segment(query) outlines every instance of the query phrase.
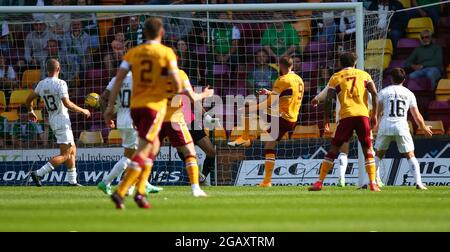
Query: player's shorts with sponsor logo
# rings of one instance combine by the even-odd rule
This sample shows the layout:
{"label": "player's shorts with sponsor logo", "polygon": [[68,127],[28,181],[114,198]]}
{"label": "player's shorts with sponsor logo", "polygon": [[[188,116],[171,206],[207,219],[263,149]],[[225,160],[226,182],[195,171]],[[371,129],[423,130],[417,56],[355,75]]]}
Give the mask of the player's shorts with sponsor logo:
{"label": "player's shorts with sponsor logo", "polygon": [[122,147],[129,149],[137,149],[138,139],[138,135],[137,131],[133,128],[119,128],[120,134],[121,132],[122,143]]}
{"label": "player's shorts with sponsor logo", "polygon": [[164,122],[162,125],[161,131],[159,135],[160,142],[161,141],[166,137],[168,137],[173,147],[178,147],[186,145],[190,143],[192,143],[192,138],[188,128],[184,120],[181,122]]}
{"label": "player's shorts with sponsor logo", "polygon": [[363,146],[371,147],[372,145],[371,129],[370,127],[369,118],[364,116],[359,116],[355,117],[349,117],[339,120],[336,130],[332,139],[331,144],[336,146],[340,146],[344,143],[350,141],[348,140],[352,137],[354,130],[357,135],[359,140]]}
{"label": "player's shorts with sponsor logo", "polygon": [[165,107],[159,111],[146,107],[140,107],[138,108],[131,108],[130,112],[132,117],[134,126],[135,126],[138,133],[139,138],[144,139],[151,143],[158,137],[163,121],[165,115],[166,109]]}
{"label": "player's shorts with sponsor logo", "polygon": [[268,121],[270,123],[270,127],[267,131],[270,135],[272,139],[277,141],[281,140],[286,133],[294,130],[296,126],[296,122],[291,122],[281,117],[279,117],[269,116]]}
{"label": "player's shorts with sponsor logo", "polygon": [[410,134],[405,134],[407,135],[377,135],[375,143],[375,149],[378,150],[386,150],[390,147],[389,146],[392,141],[396,141],[397,146],[400,153],[405,153],[409,152],[414,151],[414,143],[412,138]]}
{"label": "player's shorts with sponsor logo", "polygon": [[71,127],[71,123],[70,118],[63,115],[56,115],[50,119],[49,123],[57,141],[57,144],[68,144],[75,145],[73,133]]}

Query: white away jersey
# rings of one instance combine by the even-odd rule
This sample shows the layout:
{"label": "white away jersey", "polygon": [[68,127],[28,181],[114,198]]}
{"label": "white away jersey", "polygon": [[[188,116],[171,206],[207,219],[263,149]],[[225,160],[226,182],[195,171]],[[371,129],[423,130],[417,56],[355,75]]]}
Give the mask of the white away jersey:
{"label": "white away jersey", "polygon": [[57,118],[63,119],[61,118],[69,119],[68,109],[64,105],[62,101],[63,97],[69,97],[67,84],[65,81],[55,77],[49,77],[39,82],[34,91],[43,99],[46,107],[46,109],[49,115],[49,121],[52,122]]}
{"label": "white away jersey", "polygon": [[383,113],[380,124],[378,132],[379,135],[409,135],[410,133],[408,124],[407,120],[408,110],[413,107],[417,107],[416,99],[413,93],[408,89],[400,85],[391,85],[381,90],[378,96],[378,102],[383,104]]}
{"label": "white away jersey", "polygon": [[[117,128],[122,129],[130,128],[134,128],[130,113],[130,101],[132,89],[132,75],[130,71],[125,78],[122,86],[118,96],[116,100],[117,116]],[[115,76],[110,82],[106,88],[107,90],[111,91],[115,82]]]}

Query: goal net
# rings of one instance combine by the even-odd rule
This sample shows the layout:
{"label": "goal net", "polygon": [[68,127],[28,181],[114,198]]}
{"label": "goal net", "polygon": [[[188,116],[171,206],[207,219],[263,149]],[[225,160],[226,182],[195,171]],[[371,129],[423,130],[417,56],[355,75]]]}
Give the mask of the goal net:
{"label": "goal net", "polygon": [[[305,82],[305,90],[296,130],[283,137],[276,147],[276,164],[273,177],[273,185],[300,185],[312,183],[317,177],[321,160],[329,147],[330,133],[323,130],[323,105],[313,108],[309,101],[325,87],[331,74],[339,69],[338,56],[341,51],[357,51],[356,12],[350,8],[321,9],[322,4],[316,4],[317,8],[302,9],[296,3],[287,11],[268,11],[262,3],[258,9],[240,11],[221,6],[210,12],[200,11],[171,11],[170,5],[165,12],[101,13],[78,12],[40,13],[0,13],[3,30],[1,39],[0,70],[3,78],[0,96],[1,119],[0,124],[0,185],[21,185],[30,183],[26,178],[29,171],[38,169],[59,151],[48,121],[45,102],[38,99],[34,104],[39,118],[37,123],[31,123],[22,105],[28,94],[45,75],[45,61],[56,57],[61,63],[61,78],[68,82],[70,100],[85,108],[85,97],[92,92],[102,94],[128,48],[144,43],[143,22],[147,16],[162,17],[166,31],[163,43],[176,49],[179,59],[179,67],[187,73],[193,86],[203,87],[208,85],[215,89],[215,97],[204,102],[204,108],[221,121],[206,131],[216,150],[216,165],[207,180],[212,185],[255,185],[262,179],[264,170],[264,145],[267,135],[263,118],[250,118],[250,134],[253,141],[251,147],[231,147],[227,143],[242,135],[245,120],[238,109],[244,106],[244,101],[259,99],[255,92],[262,88],[271,89],[273,81],[278,77],[278,58],[285,54],[293,55],[294,70]],[[90,186],[98,183],[121,157],[123,153],[118,136],[104,125],[101,111],[90,108],[93,117],[86,119],[80,114],[70,113],[72,128],[78,149],[77,158],[78,182]],[[364,62],[377,85],[381,87],[383,70],[390,52],[386,51],[386,31],[392,13],[385,13],[383,25],[377,13],[364,12],[362,42],[365,49],[372,42],[365,55],[358,52],[359,62]],[[183,185],[189,182],[183,163],[168,141],[164,141],[152,172],[152,183],[158,185]],[[347,171],[347,183],[357,184],[357,140],[352,138]],[[60,167],[44,178],[43,185],[61,185],[66,183],[66,168]],[[200,168],[206,156],[205,152],[196,146]],[[337,182],[337,172],[334,168],[327,182]]]}

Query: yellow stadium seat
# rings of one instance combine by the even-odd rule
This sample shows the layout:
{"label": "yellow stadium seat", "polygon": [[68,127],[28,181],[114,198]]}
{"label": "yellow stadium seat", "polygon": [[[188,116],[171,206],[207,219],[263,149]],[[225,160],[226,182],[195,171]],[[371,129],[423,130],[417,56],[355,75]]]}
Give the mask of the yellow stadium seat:
{"label": "yellow stadium seat", "polygon": [[368,43],[365,53],[368,54],[382,54],[384,50],[384,54],[388,54],[392,55],[393,53],[393,48],[392,41],[389,39],[379,39],[377,40],[370,40]]}
{"label": "yellow stadium seat", "polygon": [[100,131],[85,131],[81,132],[79,139],[80,142],[84,144],[101,144],[104,142],[103,139],[102,135]]}
{"label": "yellow stadium seat", "polygon": [[391,55],[387,54],[385,54],[382,58],[381,55],[367,55],[365,60],[364,67],[366,69],[385,69],[389,66],[391,59]]}
{"label": "yellow stadium seat", "polygon": [[107,142],[109,144],[121,144],[122,142],[122,140],[121,135],[119,130],[115,129],[114,129],[109,132]]}
{"label": "yellow stadium seat", "polygon": [[411,6],[411,0],[399,0],[399,3],[400,1],[405,9],[407,8],[410,8]]}
{"label": "yellow stadium seat", "polygon": [[433,23],[431,18],[427,17],[421,17],[419,18],[413,18],[409,20],[408,25],[406,30],[407,34],[407,38],[421,39],[420,38],[420,33],[425,30],[429,30],[434,33],[434,28]]}
{"label": "yellow stadium seat", "polygon": [[[25,104],[26,100],[28,97],[33,91],[32,89],[23,89],[19,90],[14,90],[11,94],[9,106],[10,109],[16,109],[23,104]],[[36,107],[36,99],[33,104],[34,107]]]}
{"label": "yellow stadium seat", "polygon": [[438,101],[446,101],[450,100],[450,79],[441,79],[438,83],[435,93],[436,99]]}
{"label": "yellow stadium seat", "polygon": [[308,125],[310,126],[302,125],[297,125],[291,137],[291,139],[295,139],[314,138],[320,138],[320,132],[319,128],[317,124],[313,125]]}
{"label": "yellow stadium seat", "polygon": [[227,139],[226,130],[225,132],[224,128],[215,128],[214,131],[214,136],[216,140],[225,140]]}
{"label": "yellow stadium seat", "polygon": [[17,121],[19,119],[18,116],[17,111],[8,111],[10,112],[5,112],[1,113],[1,116],[5,117],[10,122]]}
{"label": "yellow stadium seat", "polygon": [[4,91],[0,91],[0,112],[1,112],[5,111],[7,106],[6,101],[5,95]]}
{"label": "yellow stadium seat", "polygon": [[33,85],[37,84],[41,79],[41,71],[40,69],[32,70],[28,69],[30,70],[25,70],[22,76],[22,79],[21,84],[22,88],[27,88],[32,89],[33,87]]}
{"label": "yellow stadium seat", "polygon": [[[242,128],[234,127],[233,128],[230,135],[230,141],[234,141],[235,140],[239,137],[242,136],[243,130]],[[249,130],[249,136],[252,140],[257,138],[257,130]]]}
{"label": "yellow stadium seat", "polygon": [[[444,123],[440,120],[438,121],[425,121],[425,125],[433,127],[431,129],[434,135],[443,135],[445,134],[445,130],[443,124]],[[424,135],[424,131],[422,129],[418,128],[416,132],[416,135]]]}
{"label": "yellow stadium seat", "polygon": [[329,129],[328,131],[324,131],[323,136],[323,138],[332,138],[335,131],[336,131],[337,125],[336,123],[330,123],[329,125]]}

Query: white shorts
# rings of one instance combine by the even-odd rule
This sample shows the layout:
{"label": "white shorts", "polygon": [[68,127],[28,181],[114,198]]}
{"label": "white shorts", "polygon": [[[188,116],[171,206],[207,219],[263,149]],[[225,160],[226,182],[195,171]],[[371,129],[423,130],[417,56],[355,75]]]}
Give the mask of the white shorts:
{"label": "white shorts", "polygon": [[73,133],[71,127],[71,123],[69,118],[59,117],[57,117],[50,121],[50,125],[57,140],[57,144],[75,144],[74,139]]}
{"label": "white shorts", "polygon": [[375,148],[377,151],[382,150],[386,150],[390,147],[389,146],[392,141],[396,141],[399,153],[405,153],[409,152],[414,151],[414,143],[412,138],[410,134],[407,135],[378,135],[376,138]]}
{"label": "white shorts", "polygon": [[122,147],[130,149],[137,149],[138,139],[137,131],[135,129],[131,128],[122,128],[118,130],[120,130],[122,141]]}

